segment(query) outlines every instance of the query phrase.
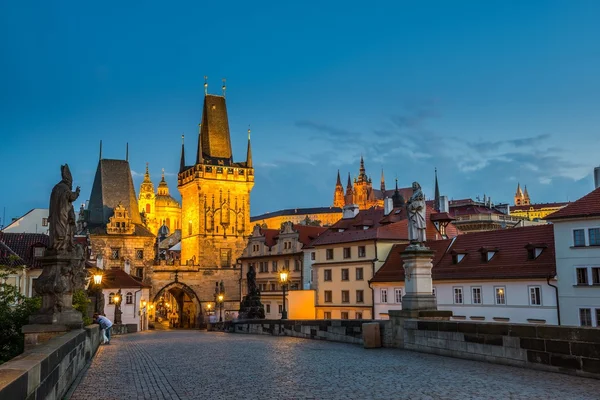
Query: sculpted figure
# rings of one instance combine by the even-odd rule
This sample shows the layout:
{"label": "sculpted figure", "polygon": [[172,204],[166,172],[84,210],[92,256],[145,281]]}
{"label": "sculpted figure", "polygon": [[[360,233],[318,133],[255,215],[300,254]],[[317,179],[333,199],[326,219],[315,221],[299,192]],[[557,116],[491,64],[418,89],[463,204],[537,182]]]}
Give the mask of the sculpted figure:
{"label": "sculpted figure", "polygon": [[413,193],[406,205],[408,218],[409,239],[411,244],[416,244],[423,245],[426,241],[426,206],[424,194],[422,192],[420,184],[417,182],[412,183]]}
{"label": "sculpted figure", "polygon": [[53,188],[50,199],[48,220],[49,224],[49,248],[59,252],[69,252],[73,250],[74,246],[73,238],[76,230],[76,220],[74,210],[72,204],[79,196],[80,188],[76,188],[75,192],[72,191],[72,177],[68,165],[66,164],[61,167],[62,180],[57,184]]}
{"label": "sculpted figure", "polygon": [[256,279],[256,274],[255,269],[253,265],[250,265],[249,270],[247,274],[247,281],[248,293],[253,293],[257,290]]}

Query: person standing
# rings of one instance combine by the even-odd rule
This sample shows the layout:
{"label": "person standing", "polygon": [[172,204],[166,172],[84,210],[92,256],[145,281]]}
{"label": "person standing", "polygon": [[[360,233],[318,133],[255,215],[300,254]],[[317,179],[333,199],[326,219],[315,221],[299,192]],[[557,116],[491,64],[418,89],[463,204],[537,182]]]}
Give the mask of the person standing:
{"label": "person standing", "polygon": [[111,334],[111,329],[113,325],[113,322],[111,321],[106,317],[98,314],[94,314],[94,321],[98,323],[100,326],[100,328],[104,330],[107,340],[108,341],[104,344],[110,344]]}

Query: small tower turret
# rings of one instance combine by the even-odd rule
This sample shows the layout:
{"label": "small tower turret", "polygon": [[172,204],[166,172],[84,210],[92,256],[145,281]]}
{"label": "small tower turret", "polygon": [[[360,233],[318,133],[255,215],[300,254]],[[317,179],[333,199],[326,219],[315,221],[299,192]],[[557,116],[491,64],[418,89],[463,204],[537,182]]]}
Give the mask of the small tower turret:
{"label": "small tower turret", "polygon": [[334,193],[334,199],[333,206],[336,207],[343,207],[345,204],[344,190],[341,182],[339,169],[337,175],[337,179],[335,188]]}

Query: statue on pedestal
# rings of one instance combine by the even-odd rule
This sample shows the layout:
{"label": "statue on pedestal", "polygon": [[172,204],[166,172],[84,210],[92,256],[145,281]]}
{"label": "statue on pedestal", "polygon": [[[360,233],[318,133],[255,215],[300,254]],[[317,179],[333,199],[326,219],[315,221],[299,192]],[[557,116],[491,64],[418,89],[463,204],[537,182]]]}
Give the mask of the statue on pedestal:
{"label": "statue on pedestal", "polygon": [[246,275],[247,279],[247,295],[243,299],[240,306],[239,319],[265,319],[265,314],[264,307],[260,298],[260,292],[256,283],[256,274],[254,266],[250,265]]}
{"label": "statue on pedestal", "polygon": [[51,193],[49,208],[49,215],[48,219],[49,227],[49,248],[57,252],[71,252],[74,248],[74,243],[73,239],[76,229],[76,220],[74,210],[72,203],[79,197],[80,190],[79,185],[73,193],[72,189],[72,177],[68,165],[66,164],[61,167],[62,180],[55,185]]}
{"label": "statue on pedestal", "polygon": [[406,205],[408,220],[408,234],[411,245],[423,247],[426,240],[426,208],[425,197],[418,182],[412,182],[413,193]]}

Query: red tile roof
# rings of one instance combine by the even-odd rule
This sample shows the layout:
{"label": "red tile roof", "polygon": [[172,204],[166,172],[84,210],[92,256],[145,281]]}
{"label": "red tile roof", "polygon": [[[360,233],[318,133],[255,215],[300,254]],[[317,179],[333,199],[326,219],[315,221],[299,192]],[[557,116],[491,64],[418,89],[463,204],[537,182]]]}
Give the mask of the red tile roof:
{"label": "red tile roof", "polygon": [[[301,224],[294,224],[293,229],[299,233],[299,240],[303,245],[304,248],[321,234],[328,229],[324,227],[313,226],[309,226]],[[279,229],[273,229],[261,228],[260,231],[265,237],[265,244],[269,247],[274,246],[277,242],[280,231]]]}
{"label": "red tile roof", "polygon": [[[395,208],[388,215],[384,215],[384,209],[379,207],[374,207],[367,210],[360,211],[356,217],[347,219],[342,219],[332,226],[324,233],[311,243],[311,247],[334,244],[370,240],[408,240],[408,222],[406,218],[406,212],[405,208]],[[428,240],[439,240],[441,237],[431,220],[432,215],[436,214],[432,207],[427,204],[426,211],[426,217],[427,221],[426,234]],[[446,227],[446,233],[449,237],[453,237],[459,234],[458,229],[451,224]],[[363,229],[365,225],[369,229]]]}
{"label": "red tile roof", "polygon": [[[556,273],[556,268],[554,250],[554,234],[552,224],[483,232],[472,233],[465,235],[460,235],[453,239],[428,242],[427,246],[435,251],[432,273],[434,280],[448,280],[459,279],[463,280],[486,279],[520,279],[553,277]],[[393,247],[383,265],[375,275],[371,282],[396,282],[404,280],[404,272],[400,255],[407,245],[400,244]],[[527,248],[528,244],[545,248],[535,260],[529,260]],[[480,251],[482,249],[497,248],[497,252],[488,263],[482,261]],[[455,265],[453,261],[452,252],[465,254],[464,258]]]}
{"label": "red tile roof", "polygon": [[105,271],[103,276],[102,283],[102,287],[105,289],[113,289],[138,288],[146,288],[151,287],[144,284],[138,279],[128,274],[122,269],[111,269]]}
{"label": "red tile roof", "polygon": [[[29,268],[42,268],[41,264],[38,259],[34,257],[34,247],[47,247],[49,244],[49,236],[44,234],[30,233],[10,233],[0,232],[0,264],[6,265],[17,266],[25,265]],[[12,261],[10,256],[16,256],[19,258]]]}
{"label": "red tile roof", "polygon": [[569,218],[579,218],[596,216],[600,216],[600,186],[585,196],[561,209],[544,218],[548,220],[555,220]]}

